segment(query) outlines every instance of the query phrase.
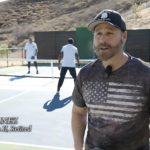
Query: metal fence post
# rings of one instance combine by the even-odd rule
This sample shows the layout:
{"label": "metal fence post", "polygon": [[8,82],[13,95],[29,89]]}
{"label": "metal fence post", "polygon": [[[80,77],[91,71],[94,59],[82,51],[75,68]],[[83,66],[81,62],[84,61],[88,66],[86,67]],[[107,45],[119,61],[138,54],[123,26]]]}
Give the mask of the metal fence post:
{"label": "metal fence post", "polygon": [[7,68],[8,66],[8,48],[7,50]]}
{"label": "metal fence post", "polygon": [[148,29],[149,31],[149,65],[150,63],[150,29]]}
{"label": "metal fence post", "polygon": [[54,79],[53,72],[53,60],[51,58],[51,69],[52,75],[52,79]]}
{"label": "metal fence post", "polygon": [[[22,50],[22,60],[23,60],[23,48]],[[22,61],[22,65],[23,65],[23,61]]]}

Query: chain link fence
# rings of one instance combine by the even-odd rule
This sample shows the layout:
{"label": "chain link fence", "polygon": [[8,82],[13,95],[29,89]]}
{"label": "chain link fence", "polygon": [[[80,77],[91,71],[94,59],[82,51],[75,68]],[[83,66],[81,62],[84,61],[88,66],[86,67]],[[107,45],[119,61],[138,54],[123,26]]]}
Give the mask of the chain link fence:
{"label": "chain link fence", "polygon": [[[0,48],[0,58],[9,59],[13,59],[11,58],[16,59],[24,59],[24,53],[23,49],[25,49],[23,47],[20,47],[16,48]],[[22,62],[20,61],[13,63],[15,62],[7,61],[1,61],[0,66],[1,69],[3,67],[14,66],[22,64]]]}

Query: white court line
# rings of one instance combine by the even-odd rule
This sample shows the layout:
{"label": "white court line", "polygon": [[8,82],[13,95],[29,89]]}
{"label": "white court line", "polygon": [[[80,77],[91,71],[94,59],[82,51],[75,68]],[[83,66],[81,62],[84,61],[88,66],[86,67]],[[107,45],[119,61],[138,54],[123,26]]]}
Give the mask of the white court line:
{"label": "white court line", "polygon": [[49,82],[42,86],[44,87],[51,83],[53,83],[54,79],[54,77],[51,82]]}
{"label": "white court line", "polygon": [[0,103],[1,103],[14,98],[24,94],[30,92],[32,90],[27,90],[29,91],[26,91],[22,93],[17,95],[4,100],[0,101]]}
{"label": "white court line", "polygon": [[54,147],[46,146],[38,145],[24,144],[19,143],[7,142],[0,141],[1,144],[10,144],[24,146],[36,147],[41,148],[48,148],[62,150],[73,150],[75,149],[67,148]]}
{"label": "white court line", "polygon": [[[43,87],[39,86],[36,87],[32,86],[28,87],[30,86],[20,86],[10,85],[12,86],[8,85],[2,85],[4,86],[0,87],[0,90],[17,90],[21,91],[19,90],[24,91],[28,90],[35,91],[42,91],[40,92],[44,91],[55,92],[57,91],[57,86],[55,85],[51,85],[47,86],[49,85]],[[71,92],[72,94],[74,87],[75,86],[65,86],[61,89],[60,93],[63,92]]]}

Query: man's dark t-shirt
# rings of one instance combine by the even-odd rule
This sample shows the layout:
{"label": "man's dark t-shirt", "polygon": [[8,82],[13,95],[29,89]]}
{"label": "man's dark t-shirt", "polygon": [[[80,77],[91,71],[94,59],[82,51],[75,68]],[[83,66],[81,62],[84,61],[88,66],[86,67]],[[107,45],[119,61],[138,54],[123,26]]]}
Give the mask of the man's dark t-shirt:
{"label": "man's dark t-shirt", "polygon": [[149,150],[149,117],[150,95],[150,66],[146,63],[140,60],[129,55],[129,59],[123,66],[111,73],[110,78],[104,78],[104,73],[105,69],[101,61],[97,59],[97,60],[89,64],[82,68],[78,76],[76,81],[76,85],[73,92],[72,99],[75,105],[79,107],[88,107],[88,131],[86,141],[86,145],[91,148],[93,147],[104,148],[110,150]]}

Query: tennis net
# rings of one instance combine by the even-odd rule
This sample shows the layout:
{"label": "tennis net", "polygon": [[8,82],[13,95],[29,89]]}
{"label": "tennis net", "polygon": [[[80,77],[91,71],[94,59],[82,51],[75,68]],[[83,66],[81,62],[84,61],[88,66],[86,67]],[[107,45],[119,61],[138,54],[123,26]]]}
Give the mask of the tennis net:
{"label": "tennis net", "polygon": [[[6,76],[25,77],[42,78],[59,78],[60,76],[60,70],[58,70],[58,60],[50,59],[51,60],[43,59],[38,59],[36,60],[38,68],[38,70],[39,74],[37,74],[34,62],[31,60],[30,72],[28,75],[28,63],[26,59],[13,59],[1,58],[0,60],[0,64],[5,63],[7,63],[6,64],[4,68],[4,64],[2,68],[0,68],[0,76]],[[78,68],[76,62],[76,67],[77,75],[78,73],[82,67],[91,62],[95,60],[93,59],[81,59],[80,62],[80,67]],[[68,71],[65,78],[72,78]],[[6,65],[9,64],[8,66]]]}

